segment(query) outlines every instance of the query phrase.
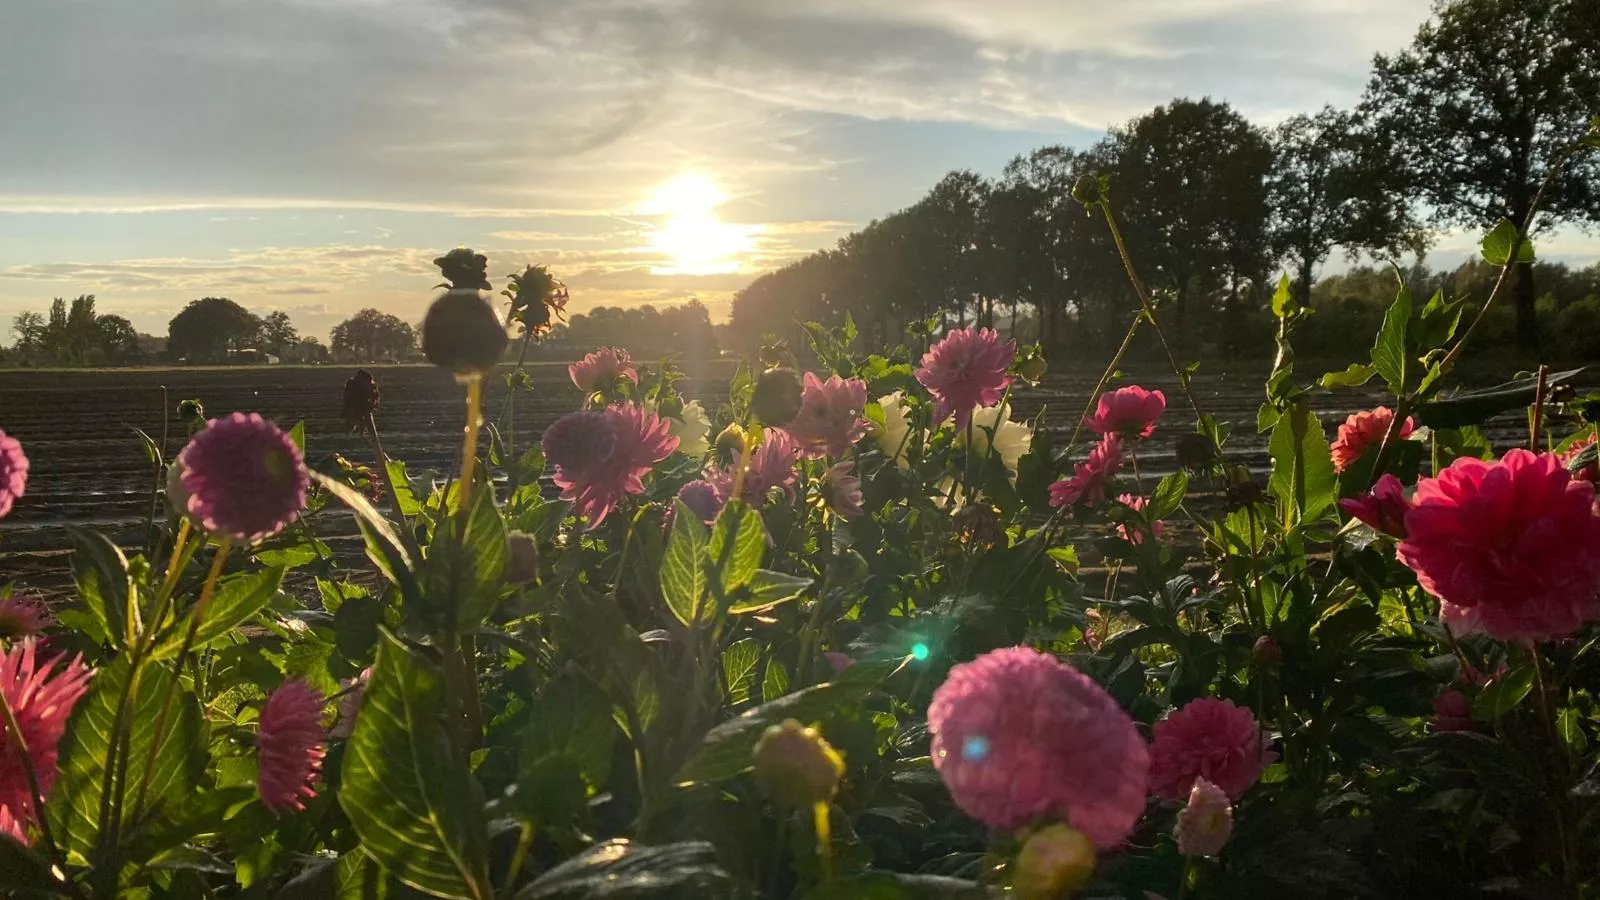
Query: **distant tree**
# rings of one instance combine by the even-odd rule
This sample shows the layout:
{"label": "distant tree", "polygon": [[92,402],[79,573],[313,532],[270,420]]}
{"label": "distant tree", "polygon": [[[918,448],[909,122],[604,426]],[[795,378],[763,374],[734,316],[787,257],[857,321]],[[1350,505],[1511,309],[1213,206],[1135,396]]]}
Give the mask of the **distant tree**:
{"label": "distant tree", "polygon": [[252,347],[260,335],[263,322],[238,304],[226,298],[208,297],[192,301],[169,322],[168,353],[171,358],[196,363],[218,363],[228,360],[228,351]]}
{"label": "distant tree", "polygon": [[95,318],[96,344],[94,352],[99,357],[90,361],[108,365],[129,365],[142,362],[144,358],[140,335],[128,319],[117,315],[102,315]]}
{"label": "distant tree", "polygon": [[263,349],[280,357],[285,355],[288,350],[298,344],[300,337],[286,312],[274,310],[262,319],[260,342]]}
{"label": "distant tree", "polygon": [[[1557,162],[1600,110],[1600,12],[1594,0],[1457,0],[1436,3],[1433,19],[1421,26],[1410,48],[1391,56],[1378,55],[1363,103],[1394,150],[1390,164],[1402,175],[1408,196],[1428,209],[1438,224],[1482,229],[1506,217],[1520,226],[1531,213],[1539,187],[1549,178],[1536,230],[1560,223],[1600,223],[1600,159],[1591,153],[1555,175]],[[1518,265],[1514,288],[1517,342],[1529,349],[1537,345],[1535,278],[1531,265]]]}
{"label": "distant tree", "polygon": [[48,325],[45,318],[42,314],[32,311],[24,311],[13,318],[13,329],[16,339],[13,349],[18,361],[25,365],[36,364],[41,361],[45,351],[45,337]]}
{"label": "distant tree", "polygon": [[402,359],[416,346],[416,333],[412,326],[395,316],[367,307],[334,328],[331,335],[331,347],[333,354],[339,358],[355,362],[371,362]]}

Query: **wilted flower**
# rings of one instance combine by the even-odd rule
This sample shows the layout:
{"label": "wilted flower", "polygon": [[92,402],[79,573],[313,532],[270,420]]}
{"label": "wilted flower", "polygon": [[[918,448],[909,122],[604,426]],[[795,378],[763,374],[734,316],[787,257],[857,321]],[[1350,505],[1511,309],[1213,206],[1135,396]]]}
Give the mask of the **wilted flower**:
{"label": "wilted flower", "polygon": [[0,518],[8,515],[14,504],[25,492],[29,468],[29,462],[20,443],[0,430]]}
{"label": "wilted flower", "polygon": [[939,423],[954,414],[957,430],[964,430],[975,408],[997,404],[1013,379],[1007,372],[1016,352],[1015,340],[1002,342],[994,330],[973,326],[953,330],[925,353],[915,376],[936,401],[934,420]]}
{"label": "wilted flower", "polygon": [[260,712],[257,737],[258,793],[264,805],[274,812],[304,808],[303,800],[317,796],[311,784],[319,772],[326,752],[324,731],[321,724],[324,698],[304,681],[291,680],[283,683],[268,696]]}
{"label": "wilted flower", "polygon": [[1103,850],[1122,843],[1144,811],[1149,758],[1135,723],[1097,683],[1053,657],[1023,646],[995,650],[951,669],[947,679],[935,692],[927,715],[934,763],[957,805],[975,818],[997,829],[1013,829],[1041,816],[1064,820]]}
{"label": "wilted flower", "polygon": [[1377,482],[1372,490],[1357,497],[1340,500],[1338,505],[1347,514],[1377,531],[1398,538],[1406,537],[1405,517],[1410,508],[1410,504],[1405,497],[1403,484],[1396,476],[1385,473]]}
{"label": "wilted flower", "polygon": [[334,739],[347,740],[352,736],[358,715],[362,705],[366,688],[372,674],[370,666],[361,671],[356,677],[342,680],[341,687],[344,691],[339,699],[337,707],[337,718],[334,725],[329,731],[329,736]]}
{"label": "wilted flower", "polygon": [[1166,406],[1165,396],[1160,390],[1150,391],[1136,385],[1101,394],[1098,400],[1096,413],[1084,421],[1085,426],[1100,434],[1118,434],[1127,439],[1142,439],[1150,436]]}
{"label": "wilted flower", "polygon": [[1433,716],[1430,723],[1436,732],[1469,731],[1474,729],[1470,703],[1466,695],[1459,690],[1449,689],[1440,693],[1433,702]]}
{"label": "wilted flower", "polygon": [[[800,450],[784,430],[769,427],[765,430],[762,443],[751,453],[739,497],[752,506],[761,506],[774,488],[781,488],[787,493],[791,493],[798,474],[796,468],[800,458]],[[724,497],[732,497],[737,479],[737,464],[718,471],[708,477],[717,487]]]}
{"label": "wilted flower", "polygon": [[752,392],[751,409],[760,423],[770,427],[783,427],[789,425],[799,413],[802,407],[804,387],[800,378],[792,369],[781,367],[767,370],[758,376]]}
{"label": "wilted flower", "polygon": [[1233,812],[1228,795],[1205,777],[1196,778],[1189,794],[1187,805],[1177,815],[1176,836],[1179,852],[1185,856],[1218,856],[1231,836],[1233,827]]}
{"label": "wilted flower", "polygon": [[[589,529],[596,528],[626,495],[643,493],[642,479],[655,465],[668,457],[677,446],[677,439],[670,436],[667,422],[635,404],[610,406],[602,414],[610,424],[613,439],[610,453],[584,463],[560,440],[558,454],[552,456],[549,445],[550,435],[546,434],[546,456],[558,466],[551,480],[562,489],[561,498],[573,502],[577,512],[587,519]],[[572,437],[574,445],[578,444],[576,426]],[[581,412],[564,417],[570,420]],[[593,425],[583,425],[587,432]]]}
{"label": "wilted flower", "polygon": [[789,719],[765,729],[754,751],[754,770],[756,778],[774,798],[790,806],[803,809],[832,798],[845,771],[843,760],[815,728],[805,727],[795,720]]}
{"label": "wilted flower", "polygon": [[0,597],[0,640],[9,641],[16,641],[39,635],[52,621],[49,611],[42,602],[36,599],[13,596]]}
{"label": "wilted flower", "polygon": [[421,346],[427,361],[460,375],[479,375],[492,369],[502,358],[509,339],[496,311],[475,289],[457,288],[440,295],[430,306],[422,323]]}
{"label": "wilted flower", "polygon": [[[63,657],[57,656],[42,661],[37,658],[37,641],[30,638],[11,645],[0,657],[0,690],[16,721],[26,752],[26,766],[32,767],[42,797],[48,799],[57,775],[58,747],[73,709],[86,692],[92,672],[77,658],[58,668]],[[0,830],[24,844],[29,842],[27,831],[38,819],[21,747],[15,745],[9,728],[0,726]]]}
{"label": "wilted flower", "polygon": [[725,504],[726,498],[716,484],[709,480],[697,480],[686,484],[678,491],[677,498],[703,522],[709,524],[714,520]]}
{"label": "wilted flower", "polygon": [[213,419],[189,441],[177,458],[187,512],[207,531],[248,545],[277,534],[295,520],[303,506],[310,481],[300,450],[288,435],[258,414],[234,413],[227,418]]}
{"label": "wilted flower", "polygon": [[1083,504],[1097,506],[1104,504],[1111,479],[1120,468],[1122,445],[1120,436],[1115,432],[1108,432],[1090,452],[1086,461],[1078,464],[1072,477],[1058,481],[1049,487],[1050,506],[1057,507]]}
{"label": "wilted flower", "polygon": [[347,380],[344,386],[342,398],[342,416],[345,423],[351,431],[361,431],[365,430],[371,417],[379,406],[381,394],[378,386],[371,373],[363,369],[358,371]]}
{"label": "wilted flower", "polygon": [[710,448],[709,436],[710,420],[702,404],[696,399],[683,404],[679,417],[669,417],[669,433],[679,440],[677,451],[694,458],[702,458]]}
{"label": "wilted flower", "polygon": [[1197,778],[1204,778],[1221,788],[1231,798],[1236,799],[1258,780],[1264,767],[1276,758],[1265,735],[1249,710],[1217,698],[1203,697],[1190,702],[1154,725],[1150,753],[1150,787],[1153,794],[1169,801],[1182,802],[1187,798]]}
{"label": "wilted flower", "polygon": [[1406,536],[1397,547],[1398,559],[1414,571],[1421,586],[1440,600],[1475,612],[1485,632],[1497,640],[1546,640],[1567,636],[1600,616],[1600,520],[1593,511],[1595,486],[1572,476],[1557,456],[1513,449],[1495,463],[1461,457],[1433,478],[1421,478],[1405,520]]}
{"label": "wilted flower", "polygon": [[[1142,543],[1145,536],[1143,530],[1123,524],[1116,526],[1119,536],[1133,544]],[[1117,501],[1135,511],[1142,511],[1146,506],[1148,501],[1144,497],[1125,493],[1116,497]],[[1150,523],[1150,530],[1154,537],[1159,540],[1164,535],[1164,523],[1159,520]]]}
{"label": "wilted flower", "polygon": [[980,548],[989,549],[1004,541],[1006,537],[1005,525],[997,508],[987,503],[976,503],[963,506],[953,514],[951,519],[953,531],[961,543],[974,545]]}
{"label": "wilted flower", "polygon": [[1009,404],[980,407],[973,411],[970,429],[957,431],[957,444],[966,449],[968,445],[967,437],[971,435],[971,451],[980,457],[987,457],[991,447],[1000,458],[1008,474],[1014,478],[1022,457],[1030,450],[1034,432],[1027,424],[1010,420]]}
{"label": "wilted flower", "polygon": [[1217,461],[1216,445],[1209,435],[1193,432],[1179,435],[1175,448],[1177,464],[1183,469],[1198,472],[1210,469]]}
{"label": "wilted flower", "polygon": [[878,402],[884,414],[884,425],[872,427],[873,436],[884,454],[892,458],[900,468],[908,468],[911,425],[911,418],[906,406],[904,392],[897,392],[879,398]]}
{"label": "wilted flower", "polygon": [[635,383],[639,380],[637,371],[627,351],[602,346],[568,367],[569,375],[574,385],[586,394],[601,390],[611,385],[620,377]]}
{"label": "wilted flower", "polygon": [[827,470],[821,489],[824,500],[829,507],[840,516],[846,518],[858,518],[864,514],[862,507],[863,497],[860,480],[853,473],[854,464],[850,461],[843,461],[835,464]]}
{"label": "wilted flower", "polygon": [[785,428],[806,455],[842,457],[866,434],[869,422],[861,416],[866,403],[866,383],[855,377],[847,380],[834,375],[824,381],[811,372],[804,374],[802,398],[799,410]]}
{"label": "wilted flower", "polygon": [[[1380,406],[1370,411],[1357,412],[1349,416],[1339,427],[1337,435],[1330,448],[1336,472],[1343,472],[1357,461],[1371,448],[1381,444],[1393,422],[1394,414],[1389,408]],[[1408,417],[1401,427],[1398,438],[1407,439],[1414,430],[1414,422]]]}
{"label": "wilted flower", "polygon": [[1042,828],[1029,835],[1018,854],[1012,869],[1012,892],[1021,900],[1062,900],[1087,883],[1093,875],[1096,864],[1095,846],[1083,833],[1069,826],[1057,823]]}

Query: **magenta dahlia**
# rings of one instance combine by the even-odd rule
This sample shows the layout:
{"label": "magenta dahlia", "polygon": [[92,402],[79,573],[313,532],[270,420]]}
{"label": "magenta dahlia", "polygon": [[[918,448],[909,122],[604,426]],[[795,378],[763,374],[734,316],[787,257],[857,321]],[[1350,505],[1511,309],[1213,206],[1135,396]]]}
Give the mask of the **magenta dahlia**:
{"label": "magenta dahlia", "polygon": [[0,430],[0,518],[8,515],[14,504],[25,492],[29,469],[29,461],[20,443]]}
{"label": "magenta dahlia", "polygon": [[1270,747],[1270,742],[1249,710],[1217,698],[1203,697],[1192,701],[1155,724],[1149,752],[1150,760],[1149,776],[1151,793],[1175,803],[1186,801],[1197,778],[1203,778],[1219,787],[1231,798],[1236,799],[1258,780],[1264,767],[1276,758]]}
{"label": "magenta dahlia", "polygon": [[569,366],[569,374],[574,385],[587,394],[611,385],[617,378],[625,378],[637,384],[638,374],[628,351],[606,347],[602,347]]}
{"label": "magenta dahlia", "polygon": [[[802,451],[786,431],[774,428],[766,428],[762,442],[750,455],[739,497],[749,505],[758,507],[764,504],[772,491],[779,488],[791,495],[798,476],[797,466]],[[738,468],[736,463],[710,475],[708,479],[715,484],[725,497],[732,497]]]}
{"label": "magenta dahlia", "polygon": [[1136,385],[1105,393],[1099,397],[1095,414],[1084,421],[1085,426],[1101,435],[1115,433],[1129,439],[1142,439],[1150,436],[1166,407],[1165,395],[1159,390],[1151,391]]}
{"label": "magenta dahlia", "polygon": [[1015,340],[1002,342],[995,331],[973,325],[963,329],[953,330],[925,353],[915,376],[936,401],[934,417],[938,423],[954,414],[957,429],[965,430],[976,407],[997,405],[1013,379],[1006,372],[1016,354]]}
{"label": "magenta dahlia", "polygon": [[[1148,502],[1145,497],[1124,493],[1116,498],[1117,502],[1122,504],[1135,511],[1142,511],[1146,506]],[[1118,535],[1131,543],[1141,543],[1144,539],[1144,533],[1142,529],[1130,527],[1126,525],[1117,525]],[[1150,523],[1150,530],[1154,537],[1159,540],[1164,535],[1164,523],[1159,520]]]}
{"label": "magenta dahlia", "polygon": [[0,599],[0,640],[15,641],[39,635],[52,621],[49,611],[40,600],[15,596],[11,596]]}
{"label": "magenta dahlia", "polygon": [[248,545],[275,535],[294,521],[303,507],[310,481],[300,449],[286,433],[259,415],[236,412],[225,418],[213,419],[195,435],[177,457],[188,513],[207,531]]}
{"label": "magenta dahlia", "polygon": [[547,464],[555,467],[571,478],[576,478],[592,468],[601,467],[610,458],[617,439],[613,418],[608,410],[582,410],[565,415],[548,427],[543,434],[541,445]]}
{"label": "magenta dahlia", "polygon": [[[57,777],[58,747],[73,708],[87,690],[92,673],[77,657],[58,669],[62,656],[39,660],[34,639],[24,639],[0,654],[0,689],[15,718],[26,748],[26,763],[33,770],[41,796],[47,799]],[[0,829],[20,842],[28,843],[28,829],[38,820],[21,749],[14,744],[8,728],[0,727]]]}
{"label": "magenta dahlia", "polygon": [[562,489],[561,498],[573,502],[577,512],[586,518],[589,530],[598,527],[625,496],[644,492],[642,477],[677,448],[678,439],[670,435],[670,422],[634,404],[609,406],[603,413],[611,425],[612,449],[603,459],[583,460],[560,454],[567,464],[557,460],[553,481]]}
{"label": "magenta dahlia", "polygon": [[806,455],[814,457],[825,455],[839,457],[846,455],[852,446],[866,435],[869,423],[862,415],[866,402],[867,389],[864,381],[854,378],[846,380],[835,375],[824,381],[808,371],[804,376],[801,406],[796,416],[784,427]]}
{"label": "magenta dahlia", "polygon": [[999,649],[952,668],[946,681],[935,691],[928,713],[933,761],[957,805],[977,819],[997,829],[1016,829],[1036,819],[1063,819],[1102,849],[1118,846],[1131,832],[1145,809],[1148,751],[1133,721],[1096,682],[1055,658],[1027,647]]}
{"label": "magenta dahlia", "polygon": [[828,469],[821,487],[824,500],[833,511],[844,518],[858,518],[864,514],[862,507],[863,497],[860,479],[853,474],[854,462],[844,461],[835,464]]}
{"label": "magenta dahlia", "polygon": [[1377,482],[1372,490],[1356,497],[1339,500],[1339,506],[1348,515],[1362,522],[1377,531],[1398,538],[1405,538],[1405,517],[1411,506],[1404,494],[1404,485],[1395,475],[1385,473]]}
{"label": "magenta dahlia", "polygon": [[304,808],[303,800],[317,796],[312,784],[320,771],[326,751],[325,734],[322,724],[324,697],[304,681],[296,679],[284,682],[269,695],[260,712],[257,737],[258,793],[264,805],[274,812]]}
{"label": "magenta dahlia", "polygon": [[1056,507],[1079,505],[1099,506],[1105,503],[1111,480],[1122,465],[1122,440],[1117,432],[1107,432],[1090,452],[1086,461],[1076,465],[1074,474],[1071,478],[1059,480],[1049,487],[1050,505]]}

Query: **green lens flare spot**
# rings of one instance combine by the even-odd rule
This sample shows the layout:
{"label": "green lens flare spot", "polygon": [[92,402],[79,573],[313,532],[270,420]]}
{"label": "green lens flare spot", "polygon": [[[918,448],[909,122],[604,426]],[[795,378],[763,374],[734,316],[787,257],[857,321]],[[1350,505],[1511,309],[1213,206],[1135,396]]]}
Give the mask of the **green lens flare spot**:
{"label": "green lens flare spot", "polygon": [[911,655],[915,661],[924,661],[928,659],[930,654],[930,650],[927,644],[923,642],[916,642],[911,649]]}

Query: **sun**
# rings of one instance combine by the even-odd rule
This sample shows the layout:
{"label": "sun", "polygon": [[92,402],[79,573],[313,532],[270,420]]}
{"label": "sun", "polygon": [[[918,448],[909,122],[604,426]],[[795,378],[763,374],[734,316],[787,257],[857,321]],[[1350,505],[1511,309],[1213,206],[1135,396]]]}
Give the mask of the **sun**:
{"label": "sun", "polygon": [[726,193],[711,179],[697,173],[684,173],[663,185],[638,209],[641,215],[665,218],[649,235],[649,247],[670,259],[669,265],[653,267],[655,274],[690,275],[724,274],[740,271],[743,255],[753,250],[755,228],[723,222],[716,216],[716,209],[728,200]]}

